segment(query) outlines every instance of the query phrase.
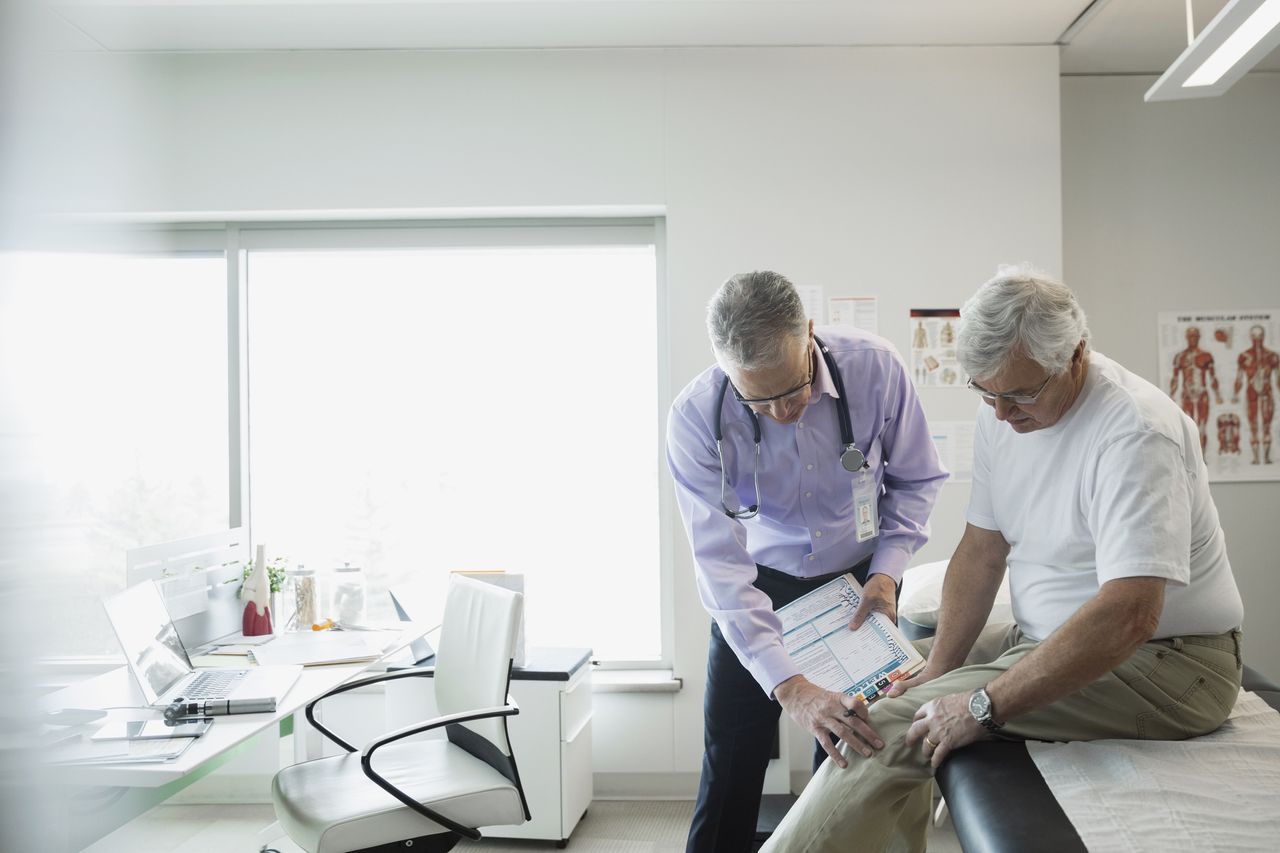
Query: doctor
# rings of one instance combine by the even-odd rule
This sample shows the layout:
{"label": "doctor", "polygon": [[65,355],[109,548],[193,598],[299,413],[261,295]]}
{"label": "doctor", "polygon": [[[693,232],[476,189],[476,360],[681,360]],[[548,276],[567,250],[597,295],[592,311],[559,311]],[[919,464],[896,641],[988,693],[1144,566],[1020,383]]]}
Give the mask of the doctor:
{"label": "doctor", "polygon": [[891,343],[853,328],[829,328],[816,334],[793,285],[777,272],[739,274],[724,283],[710,302],[706,321],[716,362],[680,392],[669,415],[667,447],[679,505],[691,543],[700,597],[712,620],[704,711],[705,751],[698,798],[686,850],[740,852],[751,849],[766,768],[781,708],[816,738],[815,767],[826,754],[841,768],[848,764],[832,741],[839,738],[864,756],[883,746],[861,701],[817,687],[801,675],[784,648],[775,609],[849,570],[864,584],[865,596],[850,625],[857,628],[872,609],[896,619],[896,589],[911,556],[928,538],[927,520],[946,472],[942,469],[912,382]]}

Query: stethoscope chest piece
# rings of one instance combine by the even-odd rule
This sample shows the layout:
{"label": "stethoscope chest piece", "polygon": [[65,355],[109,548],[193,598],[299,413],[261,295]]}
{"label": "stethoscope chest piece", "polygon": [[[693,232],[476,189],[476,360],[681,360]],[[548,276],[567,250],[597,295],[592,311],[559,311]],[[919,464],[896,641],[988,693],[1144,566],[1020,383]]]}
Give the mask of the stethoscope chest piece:
{"label": "stethoscope chest piece", "polygon": [[850,472],[856,472],[868,467],[864,455],[856,446],[847,445],[841,455],[840,460],[844,469]]}

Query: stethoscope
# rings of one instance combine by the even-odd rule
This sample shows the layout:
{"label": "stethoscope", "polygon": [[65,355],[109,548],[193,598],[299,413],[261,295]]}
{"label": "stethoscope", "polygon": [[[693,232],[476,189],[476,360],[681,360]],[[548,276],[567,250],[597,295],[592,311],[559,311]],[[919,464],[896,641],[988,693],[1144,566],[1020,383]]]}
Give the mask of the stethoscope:
{"label": "stethoscope", "polygon": [[[759,478],[758,480],[761,441],[761,433],[758,414],[746,404],[742,404],[752,422],[754,438],[754,459],[753,476],[755,502],[748,509],[735,511],[729,508],[725,499],[728,489],[727,469],[724,462],[723,451],[722,413],[725,397],[729,388],[729,379],[727,374],[720,384],[718,402],[714,423],[714,436],[722,474],[722,508],[729,517],[737,519],[751,518],[758,514],[760,499]],[[855,445],[848,399],[842,377],[827,346],[815,334],[814,339],[835,385],[839,398],[835,405],[840,427],[842,448],[840,458],[842,466],[849,472],[857,472],[870,467],[864,455]]]}

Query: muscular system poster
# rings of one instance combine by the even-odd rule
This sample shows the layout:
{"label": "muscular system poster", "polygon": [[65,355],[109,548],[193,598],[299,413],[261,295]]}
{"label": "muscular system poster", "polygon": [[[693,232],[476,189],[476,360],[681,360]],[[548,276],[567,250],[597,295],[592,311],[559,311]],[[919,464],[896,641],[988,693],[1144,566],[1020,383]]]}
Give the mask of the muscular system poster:
{"label": "muscular system poster", "polygon": [[1280,310],[1165,311],[1158,314],[1160,385],[1197,424],[1211,481],[1280,480],[1280,427],[1275,418],[1276,404],[1280,397]]}

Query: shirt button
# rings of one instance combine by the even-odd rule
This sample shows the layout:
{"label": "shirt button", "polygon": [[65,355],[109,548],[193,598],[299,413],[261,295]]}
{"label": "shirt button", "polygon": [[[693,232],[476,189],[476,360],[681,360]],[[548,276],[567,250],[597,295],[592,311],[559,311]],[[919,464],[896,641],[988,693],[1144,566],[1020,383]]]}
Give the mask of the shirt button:
{"label": "shirt button", "polygon": [[819,538],[823,535],[821,530],[816,530],[814,534],[816,536],[815,537]]}
{"label": "shirt button", "polygon": [[802,421],[797,423],[798,428],[802,428],[806,425]]}
{"label": "shirt button", "polygon": [[808,561],[812,561],[815,559],[815,555],[811,554],[807,556]]}
{"label": "shirt button", "polygon": [[806,466],[806,470],[812,470],[814,466],[811,464],[807,464]]}
{"label": "shirt button", "polygon": [[805,493],[805,497],[807,498],[811,498],[812,496],[812,492],[810,491],[806,491]]}

